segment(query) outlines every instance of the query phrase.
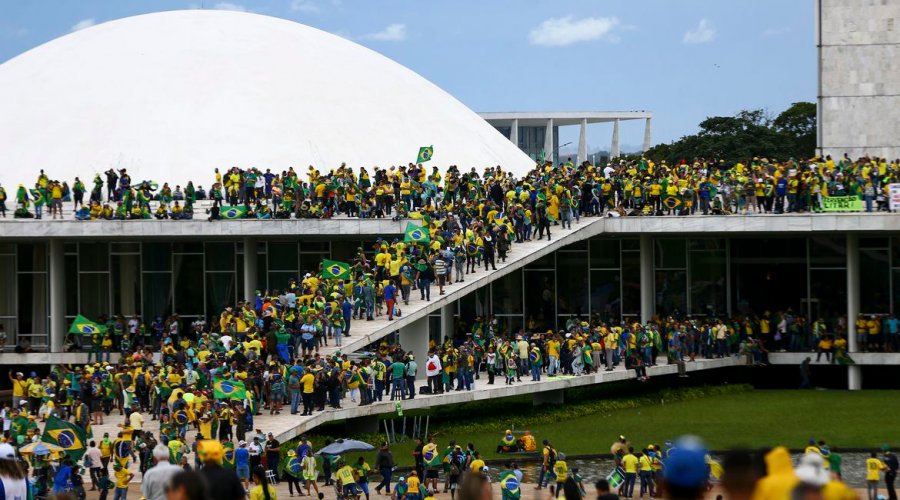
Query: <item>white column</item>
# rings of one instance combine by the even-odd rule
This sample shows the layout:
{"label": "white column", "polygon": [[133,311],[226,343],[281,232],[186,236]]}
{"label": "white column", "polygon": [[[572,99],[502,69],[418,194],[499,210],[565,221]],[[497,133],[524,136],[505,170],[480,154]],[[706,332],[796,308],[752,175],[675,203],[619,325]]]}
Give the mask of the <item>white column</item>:
{"label": "white column", "polygon": [[[847,324],[848,346],[851,353],[856,352],[858,348],[857,343],[856,320],[860,310],[860,283],[859,276],[860,268],[858,235],[850,232],[847,236],[846,250],[847,254]],[[860,390],[862,386],[861,368],[857,365],[850,365],[848,369],[848,390]]]}
{"label": "white column", "polygon": [[65,272],[64,245],[62,240],[56,238],[49,240],[49,259],[50,331],[50,352],[63,352],[66,333],[65,304]]}
{"label": "white column", "polygon": [[645,152],[652,147],[652,127],[651,129],[652,122],[652,118],[647,118],[645,121],[645,126],[643,146],[643,152]]}
{"label": "white column", "polygon": [[519,145],[518,133],[519,129],[518,119],[513,119],[511,126],[510,140],[518,149]]}
{"label": "white column", "polygon": [[619,132],[620,120],[615,118],[614,123],[612,137],[610,152],[611,159],[616,158],[620,156]]}
{"label": "white column", "polygon": [[244,238],[243,241],[244,286],[242,300],[255,300],[255,292],[258,286],[257,281],[258,272],[257,265],[257,240],[250,238]]}
{"label": "white column", "polygon": [[582,119],[580,127],[580,132],[577,157],[577,162],[580,166],[587,158],[587,142],[586,135],[587,123],[587,119]]}
{"label": "white column", "polygon": [[644,323],[651,320],[654,313],[654,270],[653,247],[652,236],[644,234],[640,236],[640,301],[641,322]]}
{"label": "white column", "polygon": [[554,155],[553,130],[553,119],[548,119],[546,126],[545,140],[544,144],[545,158],[546,160],[555,161]]}
{"label": "white column", "polygon": [[445,338],[452,338],[454,331],[454,323],[455,319],[454,314],[456,306],[456,302],[453,302],[441,308],[441,337],[438,342],[439,344],[443,342]]}
{"label": "white column", "polygon": [[399,333],[399,341],[404,351],[412,351],[418,366],[417,379],[426,379],[425,362],[427,355],[429,343],[429,318],[426,316],[400,328]]}

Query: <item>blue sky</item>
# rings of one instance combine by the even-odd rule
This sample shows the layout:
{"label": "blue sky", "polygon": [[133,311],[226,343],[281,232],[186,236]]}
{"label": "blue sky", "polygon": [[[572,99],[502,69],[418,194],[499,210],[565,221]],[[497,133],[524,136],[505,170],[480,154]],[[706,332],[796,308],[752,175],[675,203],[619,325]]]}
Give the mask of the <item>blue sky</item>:
{"label": "blue sky", "polygon": [[[654,142],[667,142],[696,131],[698,122],[710,115],[730,115],[744,108],[766,108],[775,114],[795,101],[816,99],[816,82],[813,2],[803,0],[235,0],[1,0],[0,5],[0,63],[31,48],[80,28],[114,19],[156,11],[202,7],[243,10],[290,19],[350,38],[401,62],[437,84],[477,111],[648,110],[654,112]],[[611,126],[591,125],[588,136],[591,148],[608,148]],[[622,125],[622,145],[641,145],[644,124]],[[562,128],[560,142],[577,141],[577,127]]]}

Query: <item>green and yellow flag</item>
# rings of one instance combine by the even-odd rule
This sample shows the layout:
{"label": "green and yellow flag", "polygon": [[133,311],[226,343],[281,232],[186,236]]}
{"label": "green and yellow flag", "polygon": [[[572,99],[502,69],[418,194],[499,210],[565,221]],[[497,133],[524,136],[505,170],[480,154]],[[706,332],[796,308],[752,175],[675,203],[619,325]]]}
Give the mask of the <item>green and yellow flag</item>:
{"label": "green and yellow flag", "polygon": [[219,379],[214,379],[214,397],[217,399],[231,399],[242,400],[246,398],[247,392],[243,383],[239,381]]}
{"label": "green and yellow flag", "polygon": [[419,150],[416,163],[422,163],[427,162],[431,160],[433,155],[433,146],[429,146],[425,147],[423,145]]}
{"label": "green and yellow flag", "polygon": [[44,432],[41,438],[43,442],[56,445],[66,450],[67,454],[75,460],[79,460],[86,451],[86,431],[78,426],[55,417],[51,416],[47,421]]}
{"label": "green and yellow flag", "polygon": [[328,279],[338,279],[347,280],[351,278],[351,268],[350,264],[343,262],[324,259],[323,262],[323,278]]}
{"label": "green and yellow flag", "polygon": [[233,442],[229,441],[224,443],[223,461],[222,465],[224,468],[233,469],[235,466],[235,446]]}
{"label": "green and yellow flag", "polygon": [[220,210],[220,217],[223,219],[232,220],[245,218],[247,214],[247,210],[246,206],[237,205],[239,206],[222,206]]}
{"label": "green and yellow flag", "polygon": [[106,333],[106,327],[90,320],[81,315],[77,315],[72,324],[68,332],[74,334],[90,335],[97,333]]}
{"label": "green and yellow flag", "polygon": [[427,229],[412,224],[408,222],[405,232],[404,242],[422,243],[426,244],[430,243],[430,235]]}

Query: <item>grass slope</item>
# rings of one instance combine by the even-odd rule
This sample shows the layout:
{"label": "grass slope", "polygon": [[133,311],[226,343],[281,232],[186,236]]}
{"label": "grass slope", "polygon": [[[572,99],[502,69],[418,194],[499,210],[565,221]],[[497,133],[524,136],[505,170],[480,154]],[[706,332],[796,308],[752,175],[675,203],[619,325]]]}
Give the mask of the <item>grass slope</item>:
{"label": "grass slope", "polygon": [[[876,447],[900,438],[900,394],[896,391],[812,391],[778,390],[774,391],[755,391],[596,413],[568,418],[551,424],[539,424],[530,429],[539,441],[547,438],[560,450],[570,455],[608,453],[610,444],[622,433],[637,447],[663,442],[683,434],[700,435],[712,449],[784,445],[794,448],[802,448],[810,438],[824,439],[832,446],[843,448]],[[472,431],[451,435],[439,426],[428,431],[435,434],[440,450],[453,438],[462,446],[471,441],[485,458],[503,458],[494,451],[506,425],[507,418],[498,414],[495,424],[468,426]],[[408,440],[391,446],[395,457],[401,466],[412,465],[413,440]],[[374,453],[366,457],[372,461]],[[515,405],[508,410],[515,412]]]}

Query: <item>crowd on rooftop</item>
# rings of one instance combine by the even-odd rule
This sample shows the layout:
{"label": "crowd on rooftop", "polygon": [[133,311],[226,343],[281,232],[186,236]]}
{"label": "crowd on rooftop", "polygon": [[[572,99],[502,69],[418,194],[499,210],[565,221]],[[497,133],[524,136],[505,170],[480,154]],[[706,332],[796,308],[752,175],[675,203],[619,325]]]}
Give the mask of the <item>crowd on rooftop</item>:
{"label": "crowd on rooftop", "polygon": [[[822,211],[824,197],[857,196],[867,212],[889,210],[889,186],[900,178],[900,161],[881,158],[837,159],[826,156],[803,160],[778,160],[757,157],[732,164],[714,159],[698,159],[671,164],[641,158],[615,159],[605,166],[567,162],[537,164],[531,172],[519,178],[499,167],[465,171],[452,165],[444,171],[419,164],[370,170],[343,165],[324,173],[310,166],[305,174],[290,168],[279,173],[266,169],[233,167],[225,171],[215,170],[208,190],[190,180],[185,186],[132,179],[125,168],[94,175],[89,187],[83,179],[59,180],[41,170],[35,184],[19,184],[12,199],[15,218],[44,218],[45,206],[51,218],[63,218],[63,204],[71,203],[77,220],[232,218],[282,219],[295,218],[328,218],[340,215],[363,218],[442,216],[476,211],[482,203],[490,200],[501,210],[512,214],[517,207],[534,212],[538,199],[545,199],[554,218],[600,215],[660,215],[794,213]],[[193,212],[197,200],[211,200],[212,206],[202,216]],[[0,185],[0,217],[6,217],[7,191]]]}

